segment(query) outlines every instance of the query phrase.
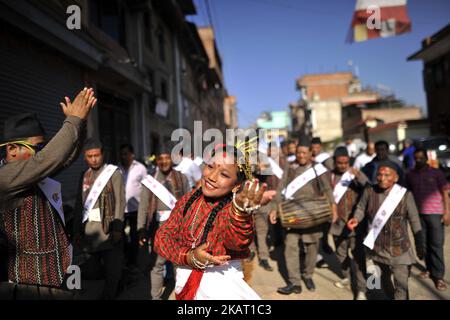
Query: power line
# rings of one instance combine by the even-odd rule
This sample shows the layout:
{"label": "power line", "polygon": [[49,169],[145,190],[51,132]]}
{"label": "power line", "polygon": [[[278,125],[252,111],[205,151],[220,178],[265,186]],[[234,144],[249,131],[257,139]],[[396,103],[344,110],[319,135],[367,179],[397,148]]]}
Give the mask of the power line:
{"label": "power line", "polygon": [[219,19],[216,13],[217,13],[215,5],[213,1],[212,10],[212,15],[216,25],[216,29],[218,41],[222,50],[226,50],[225,49],[223,41]]}
{"label": "power line", "polygon": [[334,12],[320,11],[307,9],[294,6],[283,3],[270,1],[266,0],[248,0],[246,1],[251,1],[257,3],[266,5],[273,6],[291,11],[292,10],[308,13],[328,15],[336,16],[336,13]]}
{"label": "power line", "polygon": [[210,7],[209,2],[208,0],[204,0],[206,11],[207,9],[207,16],[210,24],[213,29],[215,29],[214,27],[211,11]]}
{"label": "power line", "polygon": [[208,21],[208,16],[204,2],[202,2],[200,1],[202,0],[198,0],[199,2],[199,6],[201,2],[202,4],[201,6],[203,19],[203,25],[201,26],[206,26],[210,24]]}
{"label": "power line", "polygon": [[[336,12],[320,11],[314,9],[312,10],[308,8],[302,8],[295,6],[289,5],[284,3],[271,1],[269,0],[246,0],[257,3],[276,7],[282,9],[299,11],[299,12],[315,14],[328,15],[336,16]],[[423,25],[434,25],[434,23],[430,21],[412,20],[410,21],[414,24]]]}

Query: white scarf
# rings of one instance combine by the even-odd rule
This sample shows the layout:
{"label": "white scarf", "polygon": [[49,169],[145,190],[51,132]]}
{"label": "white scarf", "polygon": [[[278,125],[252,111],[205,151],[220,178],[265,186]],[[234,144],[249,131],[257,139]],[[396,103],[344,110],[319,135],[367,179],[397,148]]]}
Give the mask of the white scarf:
{"label": "white scarf", "polygon": [[383,228],[406,193],[407,189],[397,184],[395,184],[387,196],[378,210],[372,222],[369,227],[369,231],[363,243],[365,245],[369,248],[373,250],[376,239]]}
{"label": "white scarf", "polygon": [[162,184],[153,177],[149,174],[145,179],[140,182],[145,186],[171,210],[175,207],[175,204],[177,201],[176,197]]}
{"label": "white scarf", "polygon": [[347,191],[349,186],[354,179],[355,177],[353,174],[348,171],[346,172],[345,172],[341,178],[341,180],[336,185],[334,188],[333,195],[334,195],[335,203],[338,204],[343,196],[346,192]]}
{"label": "white scarf", "polygon": [[92,210],[100,195],[107,183],[118,168],[117,166],[111,165],[107,165],[96,179],[88,195],[84,204],[83,217],[82,223],[88,220],[90,210]]}
{"label": "white scarf", "polygon": [[316,178],[316,173],[318,177],[324,173],[327,172],[327,168],[326,168],[321,164],[319,163],[305,171],[291,182],[289,184],[282,192],[284,195],[286,199],[291,199],[292,196],[300,189],[310,181]]}

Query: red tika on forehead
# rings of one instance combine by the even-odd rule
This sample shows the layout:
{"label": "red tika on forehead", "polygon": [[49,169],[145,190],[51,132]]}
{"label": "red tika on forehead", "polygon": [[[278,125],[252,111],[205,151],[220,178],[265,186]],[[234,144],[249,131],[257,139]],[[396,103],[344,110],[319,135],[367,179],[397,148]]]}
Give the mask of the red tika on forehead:
{"label": "red tika on forehead", "polygon": [[214,147],[214,151],[216,152],[220,149],[222,149],[223,157],[224,158],[228,157],[227,156],[227,154],[225,150],[226,148],[226,144],[219,144]]}
{"label": "red tika on forehead", "polygon": [[220,148],[225,149],[226,145],[227,144],[219,144],[214,147],[214,151],[216,151]]}

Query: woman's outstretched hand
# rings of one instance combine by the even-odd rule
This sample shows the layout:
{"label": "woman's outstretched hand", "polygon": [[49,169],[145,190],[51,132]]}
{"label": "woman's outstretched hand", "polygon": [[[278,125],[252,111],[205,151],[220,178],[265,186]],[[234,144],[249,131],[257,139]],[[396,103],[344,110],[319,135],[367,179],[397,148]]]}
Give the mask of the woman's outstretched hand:
{"label": "woman's outstretched hand", "polygon": [[236,204],[240,207],[245,209],[259,206],[264,204],[263,201],[263,196],[267,188],[267,184],[263,183],[261,187],[257,189],[259,182],[256,178],[253,182],[247,181],[245,183],[244,189],[236,195]]}

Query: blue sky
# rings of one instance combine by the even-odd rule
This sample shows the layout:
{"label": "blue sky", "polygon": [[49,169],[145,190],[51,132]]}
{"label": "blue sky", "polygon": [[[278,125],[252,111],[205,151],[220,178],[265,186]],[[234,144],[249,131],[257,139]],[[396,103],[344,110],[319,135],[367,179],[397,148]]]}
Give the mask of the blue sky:
{"label": "blue sky", "polygon": [[325,0],[319,1],[293,0],[196,0],[198,15],[191,19],[199,25],[209,25],[207,1],[209,1],[209,9],[216,32],[217,42],[223,62],[225,81],[229,94],[237,96],[240,126],[244,127],[253,124],[261,111],[288,110],[288,104],[299,99],[299,92],[295,90],[295,79],[306,73],[315,73],[341,71],[349,71],[348,61],[351,60],[358,68],[360,78],[363,84],[375,86],[380,84],[393,90],[397,96],[409,103],[426,107],[426,101],[422,78],[422,61],[406,62],[407,57],[420,49],[422,39],[433,34],[450,22],[450,0],[408,0],[408,10],[412,25],[412,32],[395,37],[371,40],[365,42],[349,44],[345,42],[355,6],[355,0]]}

